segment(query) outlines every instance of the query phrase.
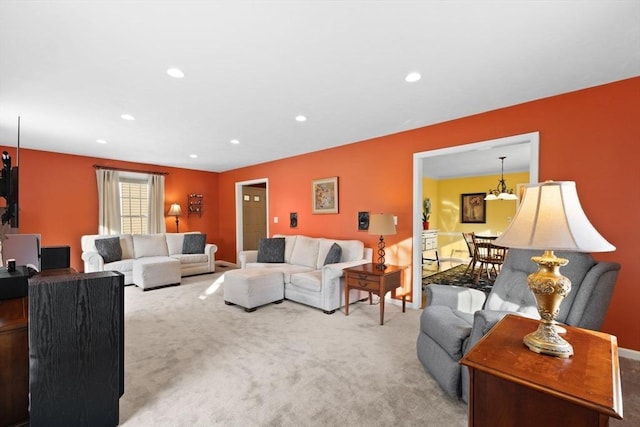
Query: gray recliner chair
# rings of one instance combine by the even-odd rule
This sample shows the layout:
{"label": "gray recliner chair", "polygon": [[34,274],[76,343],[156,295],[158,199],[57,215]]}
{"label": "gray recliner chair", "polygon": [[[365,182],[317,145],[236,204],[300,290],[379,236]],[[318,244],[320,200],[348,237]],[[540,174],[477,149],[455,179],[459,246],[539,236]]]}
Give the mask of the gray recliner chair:
{"label": "gray recliner chair", "polygon": [[[449,395],[468,401],[468,369],[458,364],[461,357],[505,315],[511,313],[539,319],[535,299],[527,284],[527,276],[537,270],[538,265],[531,261],[531,256],[540,255],[542,251],[510,249],[489,295],[479,290],[456,286],[430,284],[425,289],[427,304],[420,318],[420,330],[417,342],[417,355],[426,370]],[[599,330],[606,314],[620,268],[619,263],[595,261],[590,254],[558,251],[557,256],[568,259],[569,263],[559,271],[571,280],[572,289],[562,303],[556,320],[560,323],[593,330]]]}

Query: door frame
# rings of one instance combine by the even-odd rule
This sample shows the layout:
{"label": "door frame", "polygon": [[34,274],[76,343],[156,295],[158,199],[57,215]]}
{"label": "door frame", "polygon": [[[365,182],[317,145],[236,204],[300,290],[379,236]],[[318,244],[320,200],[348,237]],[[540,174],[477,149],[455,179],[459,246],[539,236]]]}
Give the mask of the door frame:
{"label": "door frame", "polygon": [[243,237],[244,233],[243,226],[243,205],[242,195],[243,197],[242,188],[245,186],[264,183],[266,188],[265,195],[265,219],[267,236],[270,236],[269,227],[269,187],[268,178],[261,178],[252,180],[236,182],[235,185],[235,195],[236,205],[235,209],[236,213],[236,259],[239,260],[239,255],[243,248]]}
{"label": "door frame", "polygon": [[422,302],[422,260],[421,243],[422,231],[423,158],[456,154],[463,152],[481,150],[521,143],[530,143],[529,183],[538,183],[539,159],[539,131],[528,133],[444,148],[414,153],[413,158],[413,235],[412,253],[413,257],[412,266],[412,308],[419,309]]}

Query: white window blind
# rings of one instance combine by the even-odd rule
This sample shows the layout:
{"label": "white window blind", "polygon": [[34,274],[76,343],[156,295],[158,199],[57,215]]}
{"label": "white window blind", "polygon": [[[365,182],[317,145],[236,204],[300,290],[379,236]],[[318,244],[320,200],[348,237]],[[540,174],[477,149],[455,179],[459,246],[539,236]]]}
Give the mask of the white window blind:
{"label": "white window blind", "polygon": [[147,234],[148,212],[148,185],[146,180],[142,180],[127,178],[120,178],[121,226],[122,234]]}

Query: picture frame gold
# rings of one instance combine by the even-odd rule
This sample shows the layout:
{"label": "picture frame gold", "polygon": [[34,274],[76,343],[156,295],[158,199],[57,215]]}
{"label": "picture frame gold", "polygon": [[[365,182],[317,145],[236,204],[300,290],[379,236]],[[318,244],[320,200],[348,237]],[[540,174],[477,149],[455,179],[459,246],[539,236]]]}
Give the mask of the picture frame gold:
{"label": "picture frame gold", "polygon": [[312,180],[312,214],[337,214],[339,211],[339,199],[338,176],[333,177]]}

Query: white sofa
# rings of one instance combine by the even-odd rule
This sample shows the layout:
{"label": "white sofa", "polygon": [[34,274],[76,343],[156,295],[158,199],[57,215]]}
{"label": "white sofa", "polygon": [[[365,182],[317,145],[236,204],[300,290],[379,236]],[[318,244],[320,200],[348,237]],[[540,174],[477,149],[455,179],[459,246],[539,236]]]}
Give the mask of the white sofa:
{"label": "white sofa", "polygon": [[[133,276],[134,265],[139,258],[148,261],[152,257],[156,258],[156,262],[162,262],[163,258],[170,262],[177,259],[180,264],[180,277],[215,272],[215,254],[218,246],[209,243],[205,245],[204,253],[192,254],[183,254],[184,235],[193,233],[167,233],[148,235],[129,234],[113,235],[85,235],[81,237],[82,260],[84,261],[84,273],[100,271],[117,271],[123,273],[125,278],[125,285],[135,284]],[[95,244],[95,240],[115,237],[119,237],[122,254],[121,260],[105,263]]]}
{"label": "white sofa", "polygon": [[[262,269],[267,272],[276,269],[283,272],[284,298],[321,309],[327,314],[331,314],[344,305],[344,287],[343,268],[370,263],[374,251],[370,248],[365,248],[363,242],[356,240],[341,240],[322,238],[314,238],[301,235],[273,235],[285,239],[284,263],[258,263],[258,250],[240,251],[239,260],[242,269]],[[337,243],[341,248],[342,252],[340,262],[324,265],[325,259],[333,243]],[[350,290],[350,301],[354,302],[368,297],[368,293],[357,290]]]}

